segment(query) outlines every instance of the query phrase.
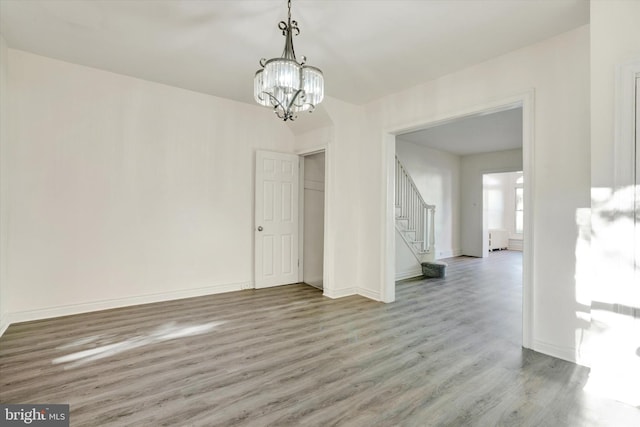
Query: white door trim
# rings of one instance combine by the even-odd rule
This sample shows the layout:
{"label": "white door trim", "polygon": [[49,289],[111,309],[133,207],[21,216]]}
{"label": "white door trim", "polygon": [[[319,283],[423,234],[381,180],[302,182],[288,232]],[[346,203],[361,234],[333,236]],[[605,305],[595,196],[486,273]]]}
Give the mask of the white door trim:
{"label": "white door trim", "polygon": [[534,273],[533,269],[534,259],[534,225],[533,221],[535,185],[534,168],[534,111],[535,91],[531,88],[529,91],[504,99],[494,101],[464,109],[417,120],[401,125],[385,129],[382,136],[384,145],[382,158],[383,180],[380,184],[386,191],[381,210],[384,214],[380,225],[383,238],[380,272],[382,279],[381,297],[384,302],[393,302],[395,298],[395,232],[393,203],[394,203],[394,177],[395,135],[434,126],[476,114],[497,112],[519,106],[523,108],[523,164],[524,180],[528,183],[524,193],[525,204],[524,231],[527,237],[523,246],[523,316],[522,347],[531,348],[533,343],[533,302]]}
{"label": "white door trim", "polygon": [[[325,155],[325,167],[324,216],[324,232],[323,281],[323,295],[334,298],[334,266],[333,262],[335,251],[335,247],[331,238],[332,222],[331,210],[333,205],[332,201],[333,191],[333,180],[332,168],[334,164],[332,157],[333,155],[332,142],[330,138],[325,144],[298,151],[295,153],[301,157],[324,151]],[[303,231],[301,230],[301,237]]]}
{"label": "white door trim", "polygon": [[[312,149],[303,151],[298,153],[299,157],[299,183],[299,246],[299,255],[300,259],[299,272],[299,282],[304,282],[304,226],[305,182],[304,158],[311,155],[321,153],[325,153],[325,158],[324,195],[325,193],[324,202],[325,207],[323,214],[323,220],[326,220],[326,205],[327,201],[326,190],[326,173],[327,169],[326,164],[326,148],[319,148],[317,147]],[[327,238],[326,223],[323,235],[323,245],[326,245]],[[326,277],[324,266],[326,261],[323,257],[323,284]],[[326,246],[323,246],[323,254],[326,250]]]}

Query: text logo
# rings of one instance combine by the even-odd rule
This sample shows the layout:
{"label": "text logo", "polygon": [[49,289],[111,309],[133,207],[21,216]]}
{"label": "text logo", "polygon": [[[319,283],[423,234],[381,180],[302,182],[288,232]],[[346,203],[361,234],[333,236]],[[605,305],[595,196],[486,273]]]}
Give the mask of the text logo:
{"label": "text logo", "polygon": [[0,426],[28,426],[51,427],[69,427],[69,405],[65,404],[0,404]]}

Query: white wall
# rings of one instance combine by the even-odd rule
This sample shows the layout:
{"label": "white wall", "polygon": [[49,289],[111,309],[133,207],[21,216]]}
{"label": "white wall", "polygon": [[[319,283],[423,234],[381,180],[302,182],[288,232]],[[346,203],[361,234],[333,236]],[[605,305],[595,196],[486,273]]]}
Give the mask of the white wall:
{"label": "white wall", "polygon": [[628,62],[640,60],[640,26],[638,22],[640,14],[640,1],[608,0],[606,1],[591,1],[590,14],[590,25],[591,47],[590,54],[591,100],[591,146],[592,184],[594,188],[613,188],[615,175],[614,144],[616,111],[619,107],[615,105],[616,67]]}
{"label": "white wall", "polygon": [[412,178],[426,203],[436,205],[435,228],[436,259],[446,258],[461,255],[460,234],[460,156],[429,148],[410,142],[401,140],[401,136],[396,139],[396,154]]}
{"label": "white wall", "polygon": [[253,207],[255,150],[293,151],[293,134],[267,110],[248,105],[55,60],[9,48],[8,84],[12,94],[9,103],[12,119],[9,127],[8,170],[11,186],[7,204],[11,218],[8,247],[9,267],[6,307],[14,321],[148,301],[233,290],[251,286],[253,279]]}
{"label": "white wall", "polygon": [[298,153],[305,153],[314,152],[320,150],[326,150],[330,142],[333,138],[333,126],[325,126],[296,134],[295,135],[295,151]]}
{"label": "white wall", "polygon": [[[532,217],[533,235],[533,273],[534,301],[532,347],[540,351],[569,359],[575,358],[575,334],[580,325],[576,318],[575,283],[576,209],[589,205],[589,74],[589,28],[585,26],[552,38],[370,103],[365,107],[366,117],[361,121],[356,114],[344,117],[353,123],[347,130],[336,126],[335,145],[356,145],[349,151],[358,154],[358,168],[349,172],[362,180],[358,190],[364,193],[358,199],[360,210],[366,212],[359,225],[368,235],[354,235],[360,249],[359,258],[368,260],[358,271],[355,283],[368,294],[384,298],[385,283],[393,280],[393,266],[386,263],[384,248],[395,236],[388,231],[386,218],[392,215],[391,208],[386,206],[388,183],[386,174],[388,157],[393,155],[389,148],[395,139],[390,133],[416,129],[422,124],[505,99],[534,90],[535,99],[533,131],[535,148]],[[462,224],[466,222],[462,205]]]}
{"label": "white wall", "polygon": [[464,255],[479,257],[486,256],[488,249],[488,240],[485,231],[489,227],[483,224],[483,173],[501,172],[522,170],[522,149],[516,149],[497,152],[463,156],[461,160],[461,221],[462,251]]}
{"label": "white wall", "polygon": [[[634,242],[631,238],[633,225],[629,213],[633,208],[633,137],[625,138],[630,132],[633,136],[633,121],[628,121],[629,128],[623,132],[622,125],[623,111],[620,99],[616,99],[616,84],[622,84],[618,77],[619,67],[632,62],[640,68],[640,1],[591,1],[591,136],[592,232],[590,236],[592,264],[594,298],[598,301],[611,303],[629,299],[632,294],[638,294],[631,288],[638,288],[633,283],[633,259]],[[633,87],[629,87],[628,94],[632,98]],[[640,304],[639,298],[635,304]]]}
{"label": "white wall", "polygon": [[325,167],[325,153],[321,152],[304,157],[304,216],[303,269],[303,281],[318,288],[323,289],[324,236],[324,203],[325,193],[324,189]]}
{"label": "white wall", "polygon": [[370,298],[379,299],[379,291],[370,291],[363,280],[362,271],[380,270],[379,255],[373,259],[369,256],[377,237],[376,232],[367,228],[372,218],[378,218],[380,214],[380,205],[374,210],[363,201],[370,199],[378,190],[370,172],[376,169],[377,165],[363,162],[368,156],[362,151],[368,148],[360,144],[365,124],[363,110],[357,106],[326,96],[323,104],[333,124],[325,153],[326,159],[326,205],[325,226],[326,230],[325,253],[325,266],[324,295],[333,298],[359,293]]}
{"label": "white wall", "polygon": [[8,183],[8,162],[7,157],[8,143],[8,87],[7,83],[8,61],[8,50],[4,38],[0,34],[0,336],[8,326],[7,309],[7,265],[8,259],[7,255],[8,231],[8,192],[9,188]]}
{"label": "white wall", "polygon": [[[591,58],[591,223],[585,222],[585,232],[580,238],[582,246],[590,245],[590,250],[578,253],[582,268],[578,273],[583,283],[580,295],[585,319],[593,319],[591,331],[587,336],[591,341],[583,356],[592,367],[592,379],[607,377],[606,383],[610,386],[603,392],[618,393],[610,397],[636,405],[640,402],[637,384],[640,380],[640,365],[637,353],[640,343],[639,323],[630,315],[617,314],[614,304],[624,307],[640,307],[637,271],[634,278],[634,252],[633,197],[633,154],[634,150],[633,119],[629,120],[625,129],[623,99],[616,96],[616,85],[625,83],[619,79],[620,67],[633,62],[640,72],[640,1],[591,1],[590,18]],[[632,103],[633,86],[619,95],[626,94]]]}

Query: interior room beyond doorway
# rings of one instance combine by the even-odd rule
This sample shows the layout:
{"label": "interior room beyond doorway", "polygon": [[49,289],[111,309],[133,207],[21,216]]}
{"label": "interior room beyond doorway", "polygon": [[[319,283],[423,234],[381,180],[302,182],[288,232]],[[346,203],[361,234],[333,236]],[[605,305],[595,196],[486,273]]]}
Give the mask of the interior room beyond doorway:
{"label": "interior room beyond doorway", "polygon": [[303,240],[302,271],[303,282],[323,290],[324,256],[324,223],[325,189],[325,151],[302,156],[303,176]]}
{"label": "interior room beyond doorway", "polygon": [[485,239],[484,256],[494,251],[503,250],[515,250],[522,251],[523,246],[524,226],[524,179],[522,171],[513,172],[493,173],[483,175],[483,231]]}

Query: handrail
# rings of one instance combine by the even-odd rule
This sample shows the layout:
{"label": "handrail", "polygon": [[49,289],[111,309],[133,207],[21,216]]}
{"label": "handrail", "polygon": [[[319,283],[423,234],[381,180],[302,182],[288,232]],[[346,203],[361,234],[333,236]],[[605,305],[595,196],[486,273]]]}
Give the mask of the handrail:
{"label": "handrail", "polygon": [[413,243],[419,243],[421,253],[429,253],[433,250],[435,242],[434,227],[435,206],[427,204],[422,197],[413,180],[396,155],[395,196],[395,206],[400,209],[400,219],[407,220],[408,230],[414,232],[416,237]]}
{"label": "handrail", "polygon": [[430,205],[426,203],[423,199],[412,178],[408,173],[400,161],[396,156],[397,167],[399,167],[402,173],[408,180],[412,188],[415,192],[421,203],[422,204],[430,208],[435,208],[435,205]]}

